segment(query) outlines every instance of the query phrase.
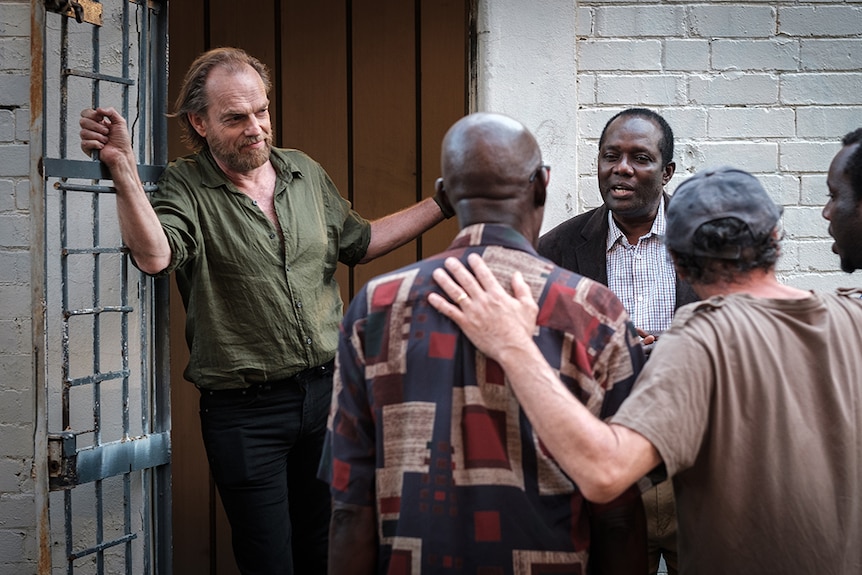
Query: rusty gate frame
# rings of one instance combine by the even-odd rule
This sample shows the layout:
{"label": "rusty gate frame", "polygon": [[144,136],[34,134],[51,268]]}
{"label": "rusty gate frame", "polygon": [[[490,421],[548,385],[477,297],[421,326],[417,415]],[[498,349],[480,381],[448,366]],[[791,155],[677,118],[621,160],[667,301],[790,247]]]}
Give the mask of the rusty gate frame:
{"label": "rusty gate frame", "polygon": [[[149,338],[141,337],[141,348],[148,350],[142,385],[149,385],[152,404],[145,409],[149,418],[150,432],[143,435],[77,449],[73,430],[49,430],[49,377],[48,340],[49,336],[47,182],[49,177],[62,179],[54,187],[98,194],[114,192],[111,187],[97,182],[110,179],[101,163],[47,157],[46,94],[46,57],[47,9],[57,12],[77,22],[98,26],[101,20],[101,4],[93,0],[31,0],[30,164],[31,252],[34,256],[31,268],[33,375],[35,389],[34,478],[34,501],[37,515],[38,575],[53,574],[51,543],[50,491],[70,489],[76,485],[142,470],[144,529],[153,529],[145,533],[144,558],[145,574],[171,575],[172,567],[171,536],[171,515],[168,287],[167,279],[153,280],[142,276],[142,283],[150,293],[144,297],[151,302],[152,317],[143,317]],[[166,103],[167,99],[167,0],[123,0],[127,11],[129,4],[136,4],[155,16],[157,32],[140,44],[139,53],[162,65],[163,69],[147,68],[149,86],[137,86],[139,92],[152,87],[153,133],[145,135],[147,145],[141,145],[139,163],[143,164],[149,145],[152,165],[138,165],[142,180],[151,189],[167,159]],[[109,547],[126,543],[138,535],[133,534],[110,541],[99,541],[91,548],[71,552],[67,524],[67,573],[73,573],[75,559],[92,554],[99,555]],[[124,378],[124,373],[97,374],[83,378],[71,378],[64,362],[63,393],[72,385],[98,385],[102,378]],[[66,69],[59,74],[85,76],[95,83],[112,82],[133,85],[134,80]],[[113,306],[117,309],[63,310],[66,316],[109,312],[130,313],[128,306]],[[91,186],[65,185],[65,178],[83,178],[93,181]],[[125,251],[94,246],[92,253]],[[128,546],[126,552],[126,572],[132,569]],[[66,513],[72,513],[67,496]],[[98,571],[105,570],[100,558]],[[128,258],[123,257],[123,270]]]}

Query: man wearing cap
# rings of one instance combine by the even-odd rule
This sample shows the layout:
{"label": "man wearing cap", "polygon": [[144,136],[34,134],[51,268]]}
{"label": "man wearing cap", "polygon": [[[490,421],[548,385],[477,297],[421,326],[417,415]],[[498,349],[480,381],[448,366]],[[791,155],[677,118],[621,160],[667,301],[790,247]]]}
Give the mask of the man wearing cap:
{"label": "man wearing cap", "polygon": [[[436,296],[428,296],[431,304],[456,322],[477,347],[500,363],[541,440],[589,499],[600,503],[647,475],[651,481],[673,476],[678,510],[680,569],[683,574],[859,573],[862,566],[862,507],[859,503],[859,487],[862,483],[862,354],[862,305],[856,293],[816,294],[780,284],[773,270],[780,251],[778,224],[781,212],[752,175],[729,167],[700,173],[679,186],[668,209],[666,242],[678,272],[690,282],[703,301],[682,308],[656,347],[632,393],[611,421],[604,423],[567,398],[557,376],[537,352],[530,336],[537,308],[522,280],[513,277],[513,297],[508,295],[478,260],[468,259],[475,277],[456,261],[446,260],[448,272],[434,275],[448,295],[463,291],[469,296],[456,305]],[[501,327],[498,318],[505,314],[514,320]]]}
{"label": "man wearing cap", "polygon": [[841,149],[831,162],[827,179],[827,186],[829,190],[829,198],[822,212],[824,218],[830,222],[829,233],[835,240],[833,251],[839,255],[842,269],[849,273],[862,268],[862,127],[843,136]]}

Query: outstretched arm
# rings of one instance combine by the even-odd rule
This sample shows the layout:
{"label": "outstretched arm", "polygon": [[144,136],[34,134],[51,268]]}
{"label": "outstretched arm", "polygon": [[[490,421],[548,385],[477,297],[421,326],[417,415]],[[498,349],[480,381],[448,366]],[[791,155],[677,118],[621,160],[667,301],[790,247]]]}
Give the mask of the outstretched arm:
{"label": "outstretched arm", "polygon": [[371,222],[371,238],[365,256],[359,263],[366,263],[395,249],[414,239],[443,220],[444,216],[438,203],[433,198],[426,198],[420,202],[402,210]]}
{"label": "outstretched arm", "polygon": [[113,108],[84,109],[81,113],[80,126],[81,148],[88,156],[94,151],[99,151],[99,159],[108,167],[117,192],[117,212],[123,240],[139,268],[146,273],[155,274],[166,268],[171,260],[171,251],[165,234],[144,190],[137,171],[137,165],[125,119]]}
{"label": "outstretched arm", "polygon": [[[514,274],[512,282],[514,298],[505,291],[478,255],[470,254],[468,261],[475,276],[455,258],[447,258],[445,266],[449,273],[441,269],[435,270],[434,279],[456,305],[437,294],[429,294],[429,304],[454,321],[479,349],[502,366],[524,410],[539,436],[560,465],[579,487],[587,499],[597,502],[607,502],[615,498],[661,462],[658,453],[647,439],[626,427],[605,423],[595,417],[570,393],[544,358],[532,338],[537,310],[528,286],[518,272]],[[514,318],[504,322],[499,318]]]}

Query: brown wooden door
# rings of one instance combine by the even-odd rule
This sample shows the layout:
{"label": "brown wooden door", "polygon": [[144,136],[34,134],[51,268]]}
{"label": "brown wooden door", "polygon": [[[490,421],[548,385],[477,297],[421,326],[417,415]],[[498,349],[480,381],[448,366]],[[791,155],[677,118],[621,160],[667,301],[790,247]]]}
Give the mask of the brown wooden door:
{"label": "brown wooden door", "polygon": [[[447,128],[468,111],[468,40],[470,0],[315,0],[258,0],[250,3],[231,0],[183,0],[169,3],[170,49],[169,93],[172,103],[189,63],[203,50],[226,45],[242,47],[266,63],[273,72],[272,116],[277,146],[302,149],[323,165],[341,192],[363,216],[372,220],[407,206],[433,194],[433,184],[439,173],[439,145]],[[188,357],[183,334],[184,312],[174,284],[171,302],[172,332],[172,416],[174,573],[183,574],[236,574],[230,547],[230,532],[210,478],[199,430],[198,391],[181,376]],[[338,277],[345,303],[371,277],[443,250],[458,230],[452,219],[381,259],[352,269],[341,266]],[[171,123],[170,157],[188,153],[180,142],[177,127]]]}

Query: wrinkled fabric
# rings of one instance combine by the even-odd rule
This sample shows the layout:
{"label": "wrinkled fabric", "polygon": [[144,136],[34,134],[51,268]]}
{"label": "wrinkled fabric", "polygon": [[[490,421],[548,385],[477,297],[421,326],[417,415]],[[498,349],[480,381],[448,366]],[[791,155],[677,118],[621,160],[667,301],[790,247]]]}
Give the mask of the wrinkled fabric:
{"label": "wrinkled fabric", "polygon": [[862,478],[862,302],[846,295],[816,294],[801,300],[772,300],[736,294],[692,304],[679,310],[670,329],[662,336],[631,395],[612,421],[641,433],[657,448],[674,482],[678,511],[680,573],[701,575],[812,573],[834,575],[862,572],[862,505],[859,500]]}
{"label": "wrinkled fabric", "polygon": [[319,476],[329,482],[335,502],[377,508],[379,532],[378,572],[387,574],[457,572],[510,574],[538,572],[581,573],[588,559],[590,527],[586,500],[538,440],[498,364],[477,351],[452,322],[427,304],[427,294],[439,290],[430,274],[450,255],[465,261],[470,252],[480,253],[503,286],[510,286],[513,271],[521,271],[540,305],[536,343],[567,386],[596,416],[609,417],[627,395],[644,360],[637,337],[620,302],[606,287],[540,259],[524,237],[506,226],[476,225],[464,229],[445,253],[371,280],[352,302],[342,326],[327,446]]}
{"label": "wrinkled fabric", "polygon": [[338,328],[344,310],[334,275],[339,261],[352,266],[364,256],[370,240],[370,224],[352,210],[320,165],[300,151],[273,149],[270,159],[277,173],[274,203],[282,234],[251,199],[228,182],[207,150],[169,164],[151,200],[172,248],[172,262],[162,275],[176,270],[177,283],[187,311],[186,336],[191,356],[184,376],[202,389],[224,389],[284,379],[298,372],[334,359]]}

